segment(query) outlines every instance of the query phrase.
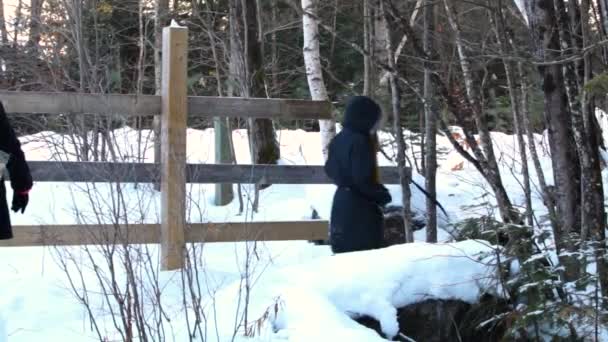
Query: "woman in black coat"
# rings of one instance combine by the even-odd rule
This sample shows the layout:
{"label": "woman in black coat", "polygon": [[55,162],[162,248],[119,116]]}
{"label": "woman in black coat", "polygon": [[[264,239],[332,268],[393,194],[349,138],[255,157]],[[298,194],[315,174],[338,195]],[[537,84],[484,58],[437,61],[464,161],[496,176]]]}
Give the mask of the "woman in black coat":
{"label": "woman in black coat", "polygon": [[330,244],[334,253],[340,253],[381,248],[383,240],[383,216],[381,208],[392,200],[388,190],[379,182],[378,175],[376,134],[376,130],[381,118],[381,109],[372,99],[362,96],[352,97],[347,105],[343,122],[343,129],[330,143],[325,170],[327,174],[338,187],[333,200],[330,222]]}
{"label": "woman in black coat", "polygon": [[[29,192],[33,184],[31,174],[19,141],[9,122],[2,103],[0,103],[0,150],[10,155],[10,157],[6,165],[10,178],[11,186],[13,190],[12,209],[15,213],[19,211],[24,212],[29,200]],[[4,178],[0,174],[0,240],[10,239],[13,237],[7,200]]]}

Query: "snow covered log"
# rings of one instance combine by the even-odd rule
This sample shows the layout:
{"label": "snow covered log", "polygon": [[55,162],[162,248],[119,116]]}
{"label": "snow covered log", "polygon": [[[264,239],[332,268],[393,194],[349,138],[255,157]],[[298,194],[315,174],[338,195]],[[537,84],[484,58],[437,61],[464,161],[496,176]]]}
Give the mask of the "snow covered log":
{"label": "snow covered log", "polygon": [[[392,338],[403,332],[398,315],[400,308],[430,300],[448,301],[452,300],[474,305],[487,296],[502,298],[506,296],[497,278],[496,248],[482,240],[470,240],[456,243],[440,244],[410,243],[377,250],[342,254],[324,257],[286,269],[262,274],[251,291],[248,316],[259,319],[249,323],[257,325],[256,334],[269,340],[284,338],[293,341],[387,341],[376,332],[356,322],[356,318],[369,317],[377,321],[383,335]],[[217,324],[231,324],[220,320],[229,312],[244,310],[234,300],[242,290],[238,282],[217,295],[213,304],[219,311],[215,313],[218,317]],[[251,326],[241,328],[251,331]]]}

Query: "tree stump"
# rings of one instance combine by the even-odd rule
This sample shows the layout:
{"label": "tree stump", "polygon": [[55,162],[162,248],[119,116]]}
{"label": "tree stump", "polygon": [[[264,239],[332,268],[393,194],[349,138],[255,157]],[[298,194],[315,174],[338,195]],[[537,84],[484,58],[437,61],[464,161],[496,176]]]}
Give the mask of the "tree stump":
{"label": "tree stump", "polygon": [[[406,242],[405,236],[404,223],[402,215],[402,208],[397,206],[389,206],[384,209],[384,246],[386,247],[398,244],[402,244]],[[423,229],[426,225],[426,219],[422,213],[414,211],[412,211],[412,230],[417,231]]]}

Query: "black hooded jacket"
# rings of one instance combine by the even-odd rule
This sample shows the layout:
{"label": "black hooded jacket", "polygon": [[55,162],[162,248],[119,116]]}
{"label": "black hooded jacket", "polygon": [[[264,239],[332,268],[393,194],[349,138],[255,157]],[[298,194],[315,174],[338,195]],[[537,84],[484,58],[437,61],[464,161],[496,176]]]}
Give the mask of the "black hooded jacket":
{"label": "black hooded jacket", "polygon": [[[2,103],[0,103],[0,149],[10,155],[6,168],[10,176],[12,190],[18,192],[25,192],[31,189],[33,183],[29,168],[26,162],[24,154],[21,148],[21,145],[14,131],[9,122]],[[9,209],[6,196],[6,189],[3,177],[0,174],[0,240],[13,238],[10,220]]]}
{"label": "black hooded jacket", "polygon": [[343,122],[343,129],[332,141],[329,146],[328,159],[325,165],[325,170],[328,175],[338,187],[333,202],[330,223],[330,242],[335,253],[372,249],[382,247],[383,219],[381,207],[391,202],[391,196],[385,187],[377,182],[374,176],[377,171],[375,146],[372,142],[371,132],[380,120],[381,116],[381,109],[374,101],[367,97],[358,96],[352,98],[347,105]]}

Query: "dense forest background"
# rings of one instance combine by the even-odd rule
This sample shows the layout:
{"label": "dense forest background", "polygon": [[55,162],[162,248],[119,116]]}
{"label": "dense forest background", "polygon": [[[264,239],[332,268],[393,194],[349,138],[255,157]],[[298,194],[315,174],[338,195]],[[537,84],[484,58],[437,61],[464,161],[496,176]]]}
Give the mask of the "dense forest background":
{"label": "dense forest background", "polygon": [[[193,95],[225,95],[230,87],[230,1],[56,1],[32,0],[5,4],[7,16],[0,20],[3,67],[0,87],[8,90],[65,91],[154,94],[158,89],[159,47],[158,32],[173,19],[190,29],[189,91]],[[377,79],[373,86],[376,93],[388,84],[384,69],[372,65],[371,72],[366,75],[363,49],[382,57],[385,31],[376,9],[364,14],[364,6],[379,7],[372,1],[338,0],[318,3],[319,39],[322,66],[329,98],[336,103],[336,116],[340,113],[340,105],[347,96],[364,93],[366,76]],[[299,2],[288,0],[245,1],[246,6],[258,5],[263,57],[265,96],[281,98],[309,98],[309,93],[303,56],[302,10]],[[512,118],[505,74],[492,31],[488,8],[493,3],[457,2],[461,33],[471,55],[475,79],[483,89],[484,104],[491,129],[512,132]],[[444,78],[456,83],[459,76],[455,69],[458,57],[453,32],[445,16],[443,5],[439,4],[433,12],[438,24],[433,33],[440,55],[438,63]],[[422,64],[398,24],[394,23],[391,37],[401,50],[395,67],[413,83],[421,87],[423,75]],[[423,106],[413,90],[403,87],[402,113],[404,126],[418,132],[424,123]],[[528,44],[524,17],[512,3],[504,2],[504,14],[511,30],[518,34],[516,44],[522,48]],[[425,1],[405,1],[399,5],[400,16],[409,18],[414,30],[422,32],[423,16],[418,6]],[[542,94],[535,90],[530,98],[533,128],[538,131],[542,129]],[[283,123],[289,127],[318,128],[314,122]],[[598,55],[597,70],[603,65]],[[539,82],[538,77],[532,77],[531,82]]]}

